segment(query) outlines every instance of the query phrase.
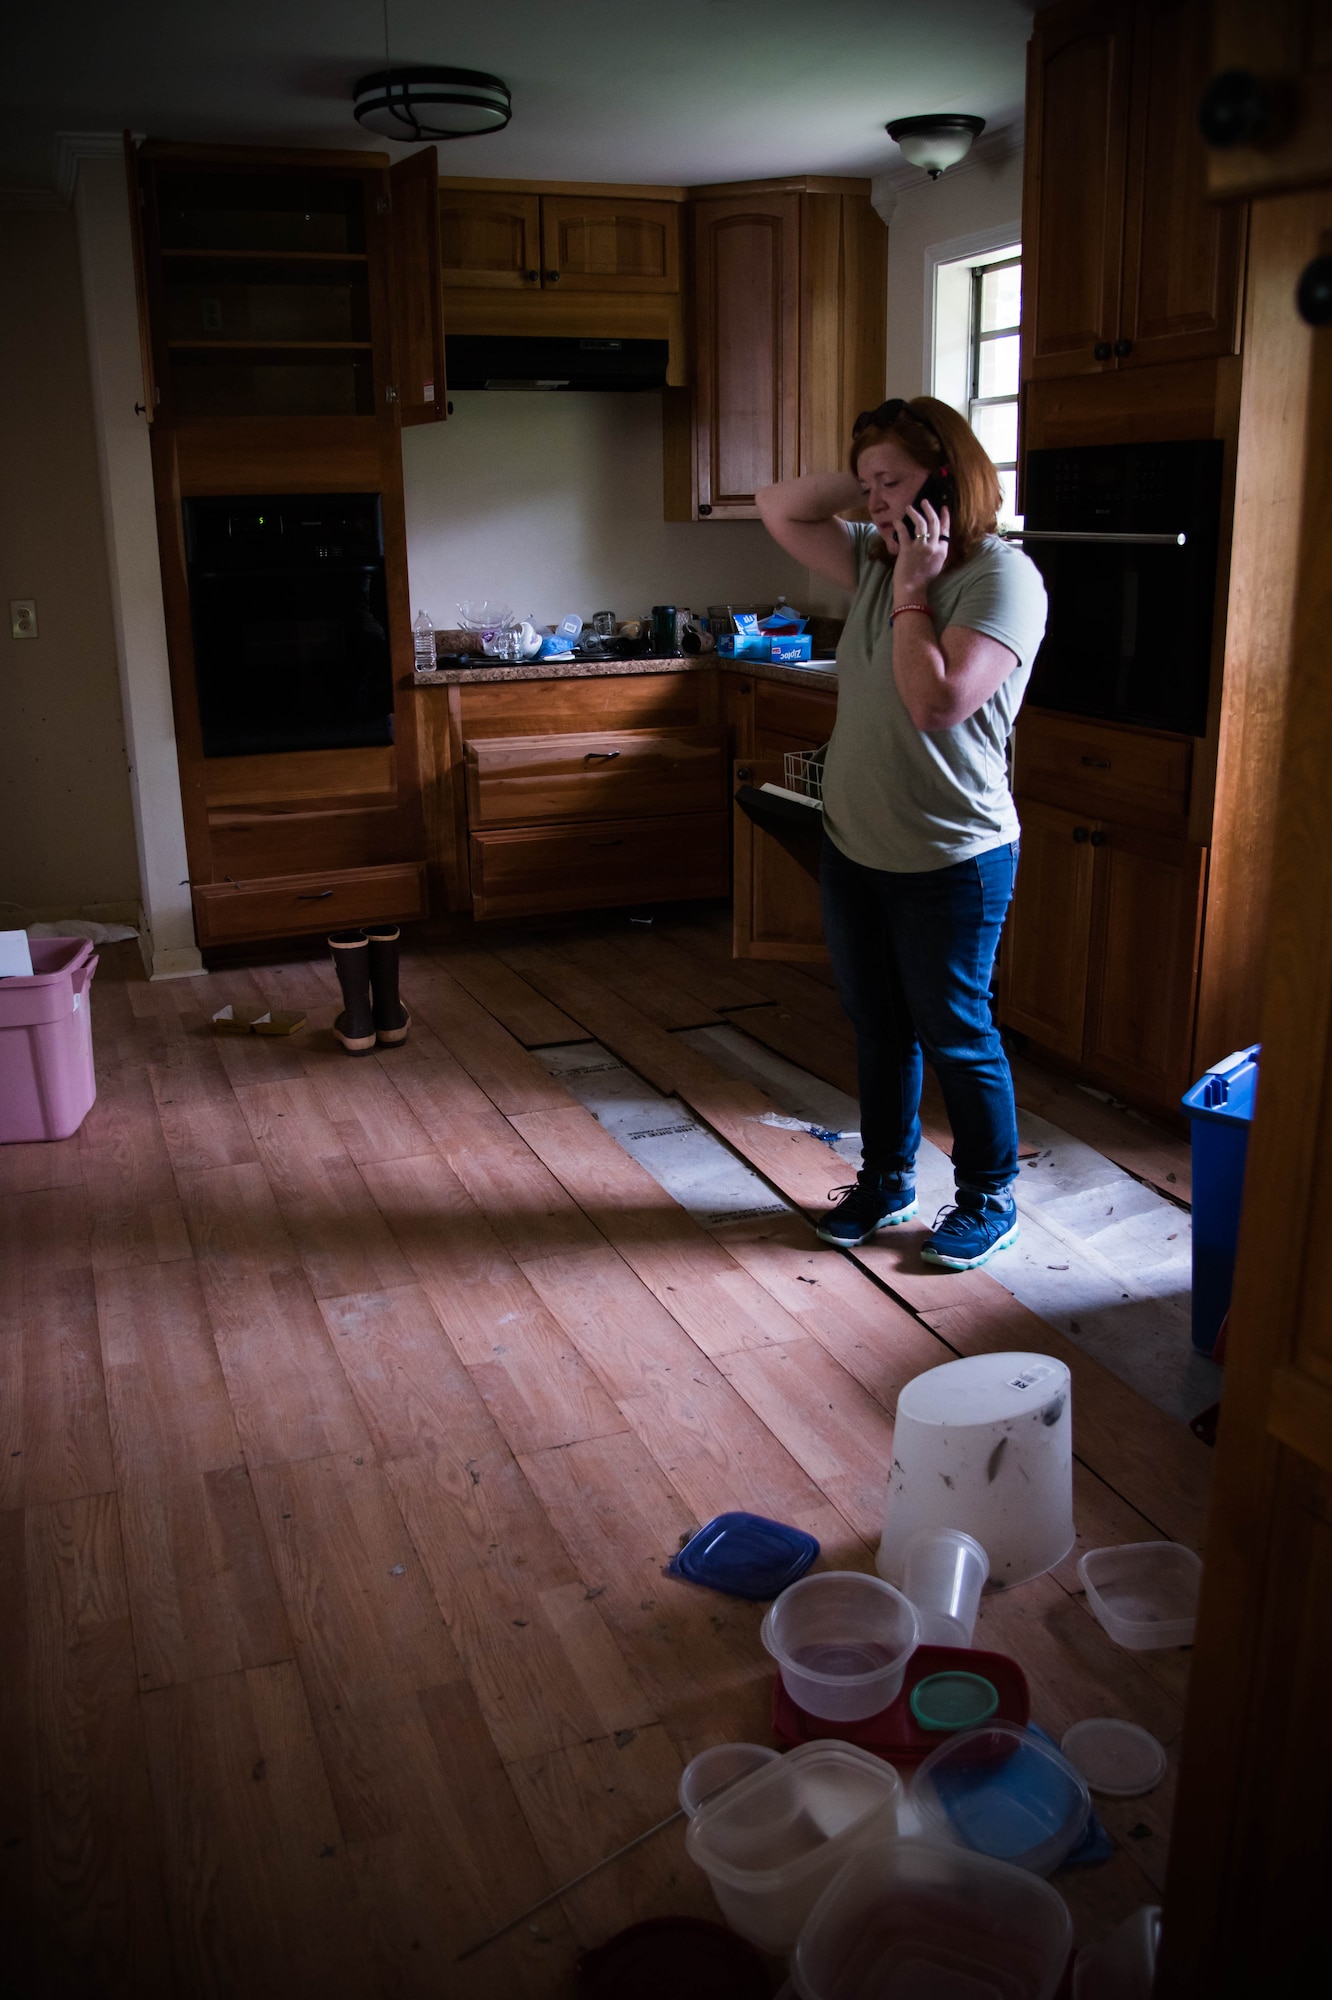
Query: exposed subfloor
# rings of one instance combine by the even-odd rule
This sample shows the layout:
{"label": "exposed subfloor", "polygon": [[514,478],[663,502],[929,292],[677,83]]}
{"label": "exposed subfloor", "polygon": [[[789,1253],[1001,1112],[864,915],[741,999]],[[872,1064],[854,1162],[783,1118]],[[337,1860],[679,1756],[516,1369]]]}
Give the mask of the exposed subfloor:
{"label": "exposed subfloor", "polygon": [[[1162,1409],[1186,1422],[1220,1395],[1221,1370],[1192,1347],[1190,1319],[1191,1213],[1046,1120],[1020,1110],[1019,1135],[1036,1153],[1022,1164],[1016,1189],[1022,1237],[986,1267],[1008,1291]],[[778,1212],[783,1205],[764,1181],[677,1099],[664,1097],[598,1044],[582,1043],[539,1049],[539,1058],[681,1205],[706,1225]],[[743,1033],[744,1012],[736,1024],[677,1031],[682,1039],[731,1075],[767,1090],[782,1110],[770,1115],[824,1135],[830,1150],[829,1191],[853,1178],[860,1161],[858,1105],[837,1087],[810,1074]],[[919,1203],[927,1221],[954,1196],[951,1164],[941,1148],[925,1137],[917,1161]]]}

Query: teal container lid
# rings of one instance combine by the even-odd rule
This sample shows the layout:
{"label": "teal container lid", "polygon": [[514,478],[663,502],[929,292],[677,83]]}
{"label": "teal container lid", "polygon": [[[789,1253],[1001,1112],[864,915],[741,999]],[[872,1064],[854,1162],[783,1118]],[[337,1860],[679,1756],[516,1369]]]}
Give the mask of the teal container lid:
{"label": "teal container lid", "polygon": [[1210,1068],[1182,1098],[1183,1107],[1192,1117],[1214,1122],[1248,1124],[1252,1121],[1258,1077],[1260,1043],[1235,1052]]}
{"label": "teal container lid", "polygon": [[910,1695],[910,1710],[922,1729],[944,1733],[974,1727],[986,1721],[997,1712],[999,1701],[998,1691],[992,1682],[979,1675],[957,1670],[950,1670],[927,1677],[916,1684]]}

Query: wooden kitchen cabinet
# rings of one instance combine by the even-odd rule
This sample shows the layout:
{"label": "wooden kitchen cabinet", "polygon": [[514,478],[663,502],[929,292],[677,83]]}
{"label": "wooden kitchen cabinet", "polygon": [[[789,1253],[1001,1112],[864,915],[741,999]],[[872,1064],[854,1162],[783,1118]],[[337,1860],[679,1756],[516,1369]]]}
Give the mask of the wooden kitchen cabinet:
{"label": "wooden kitchen cabinet", "polygon": [[1144,1096],[1172,1110],[1189,1084],[1194,1008],[1207,851],[1192,843],[1117,825],[1095,824],[1091,838],[1103,837],[1095,855],[1087,1013],[1083,1058],[1089,1070],[1130,1096]]}
{"label": "wooden kitchen cabinet", "polygon": [[679,202],[672,200],[567,191],[546,193],[536,188],[456,186],[446,181],[440,184],[440,251],[444,282],[450,289],[546,290],[561,287],[566,291],[671,293],[679,291]]}
{"label": "wooden kitchen cabinet", "polygon": [[680,289],[679,225],[680,205],[672,201],[588,196],[544,195],[541,200],[542,273],[545,286],[557,284],[569,291],[675,293]]}
{"label": "wooden kitchen cabinet", "polygon": [[1207,0],[1068,0],[1038,15],[1029,49],[1023,238],[1024,251],[1023,376],[1030,381],[1228,355],[1238,350],[1245,219],[1243,210],[1217,208],[1206,199],[1207,154],[1197,128],[1197,106],[1209,72]]}
{"label": "wooden kitchen cabinet", "polygon": [[1022,829],[1018,886],[1003,933],[1000,963],[1000,1020],[1060,1055],[1077,1061],[1082,1055],[1090,946],[1090,923],[1095,852],[1090,844],[1091,825],[1086,817],[1060,808],[1023,800],[1019,804]]}
{"label": "wooden kitchen cabinet", "polygon": [[[812,812],[809,832],[781,838],[751,822],[738,806],[733,808],[733,952],[736,957],[798,963],[826,963],[818,883],[821,819]],[[836,690],[811,688],[747,677],[738,683],[735,700],[736,784],[785,783],[785,754],[816,749],[830,739],[836,715]]]}
{"label": "wooden kitchen cabinet", "polygon": [[1188,1085],[1206,850],[1188,841],[1018,796],[1023,841],[1017,887],[1000,950],[999,1019],[1052,1053],[1078,1065],[1083,1074],[1134,1101],[1172,1109]]}
{"label": "wooden kitchen cabinet", "polygon": [[[399,433],[403,425],[444,418],[443,303],[436,255],[437,154],[426,147],[391,169],[384,155],[253,150],[152,141],[129,153],[130,194],[141,276],[139,300],[167,645],[185,840],[198,941],[205,948],[423,913],[424,850],[410,677],[412,651]],[[373,494],[381,506],[394,743],[205,757],[195,669],[195,637],[186,560],[183,504],[196,497]]]}
{"label": "wooden kitchen cabinet", "polygon": [[869,203],[867,184],[808,181],[712,189],[692,202],[694,387],[687,418],[666,425],[666,514],[669,519],[756,519],[755,493],[761,486],[808,471],[826,471],[842,465],[856,413],[882,400],[885,362],[886,231]]}
{"label": "wooden kitchen cabinet", "polygon": [[727,745],[715,668],[485,683],[418,689],[426,798],[432,827],[430,859],[441,903],[482,919],[726,895],[730,876]]}
{"label": "wooden kitchen cabinet", "polygon": [[457,190],[444,181],[439,192],[439,233],[442,280],[447,288],[515,289],[540,286],[541,272],[540,198],[533,192]]}

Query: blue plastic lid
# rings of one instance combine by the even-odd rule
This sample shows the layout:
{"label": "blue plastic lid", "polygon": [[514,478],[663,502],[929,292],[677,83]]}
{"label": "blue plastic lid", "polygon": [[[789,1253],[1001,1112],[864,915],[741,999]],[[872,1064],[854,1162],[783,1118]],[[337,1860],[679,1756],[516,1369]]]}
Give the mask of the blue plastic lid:
{"label": "blue plastic lid", "polygon": [[794,1527],[744,1512],[731,1512],[720,1515],[699,1530],[668,1564],[669,1573],[719,1591],[758,1602],[773,1599],[805,1573],[821,1551],[816,1538]]}
{"label": "blue plastic lid", "polygon": [[1255,1044],[1232,1054],[1210,1068],[1182,1099],[1183,1106],[1192,1116],[1216,1122],[1251,1123],[1258,1077],[1258,1057],[1261,1044]]}

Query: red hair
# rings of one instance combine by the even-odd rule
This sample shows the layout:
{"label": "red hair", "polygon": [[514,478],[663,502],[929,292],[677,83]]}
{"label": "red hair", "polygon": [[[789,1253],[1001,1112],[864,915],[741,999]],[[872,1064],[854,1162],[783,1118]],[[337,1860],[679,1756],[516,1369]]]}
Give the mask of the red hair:
{"label": "red hair", "polygon": [[[850,470],[857,471],[861,455],[872,446],[890,441],[897,443],[927,475],[947,468],[952,496],[950,503],[950,542],[946,570],[970,561],[985,536],[995,533],[1003,494],[996,468],[966,420],[949,405],[933,397],[922,396],[906,402],[894,421],[885,427],[868,425],[853,438],[849,456]],[[873,552],[877,560],[888,560],[888,550],[881,544]]]}

